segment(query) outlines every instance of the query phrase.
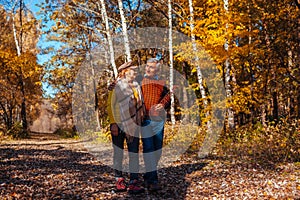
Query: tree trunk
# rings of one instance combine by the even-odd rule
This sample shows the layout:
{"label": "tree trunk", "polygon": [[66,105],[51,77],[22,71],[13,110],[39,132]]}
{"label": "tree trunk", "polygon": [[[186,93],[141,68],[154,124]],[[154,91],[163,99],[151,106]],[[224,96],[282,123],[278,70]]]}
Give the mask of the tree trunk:
{"label": "tree trunk", "polygon": [[114,51],[113,44],[112,40],[111,35],[109,24],[106,8],[104,0],[100,0],[101,4],[101,11],[103,18],[103,20],[105,23],[106,34],[109,47],[110,61],[111,64],[113,69],[114,77],[117,78],[118,73],[117,68],[115,62]]}
{"label": "tree trunk", "polygon": [[[249,29],[248,28],[249,37],[248,35],[249,52],[248,57],[249,57],[250,69],[250,75],[251,93],[251,99],[253,102],[255,101],[254,96],[254,85],[253,87],[254,81],[254,73],[252,67],[252,49],[251,47],[252,43],[252,39],[251,34],[252,29],[251,16],[249,2],[247,6],[248,11],[248,15],[249,19],[248,23]],[[253,105],[251,105],[250,110],[250,122],[253,122],[255,114],[255,110]]]}
{"label": "tree trunk", "polygon": [[[183,102],[183,106],[184,108],[188,108],[189,107],[188,103],[189,101],[187,100],[189,100],[187,91],[185,87],[188,87],[184,85],[184,87],[182,89]],[[187,124],[189,121],[189,116],[188,114],[184,114],[181,119],[182,119],[182,123],[185,124]],[[184,62],[182,65],[182,69],[183,75],[187,81],[186,69],[185,71],[186,67],[186,65]]]}
{"label": "tree trunk", "polygon": [[[300,90],[298,85],[297,96],[297,116],[299,119],[300,115]],[[298,52],[296,60],[297,65],[296,63],[298,70],[300,67],[300,42],[298,42]],[[298,41],[300,41],[300,15],[298,15]],[[298,2],[296,2],[299,10],[300,8],[300,0],[295,0]]]}
{"label": "tree trunk", "polygon": [[[209,119],[210,115],[210,113],[208,109],[208,101],[203,81],[203,77],[202,72],[200,66],[199,59],[198,55],[195,55],[195,61],[197,73],[197,78],[201,95],[201,97],[203,100],[203,108],[205,112],[205,116],[207,120],[207,124],[206,125],[207,129],[207,133],[205,139],[201,148],[198,153],[199,158],[200,157],[205,157],[210,152],[213,147],[211,146],[209,141],[212,137],[213,132],[211,119]],[[189,4],[190,20],[189,19],[190,24],[191,34],[192,48],[194,53],[198,52],[195,36],[194,31],[194,15],[193,4],[192,0],[189,0]]]}
{"label": "tree trunk", "polygon": [[277,123],[279,119],[278,116],[279,118],[278,113],[278,103],[277,92],[273,92],[272,96],[273,98],[273,114],[272,112],[274,119],[275,123]]}
{"label": "tree trunk", "polygon": [[297,112],[296,110],[297,114],[297,118],[300,118],[300,91],[298,88],[297,95]]}
{"label": "tree trunk", "polygon": [[[28,130],[26,107],[25,87],[25,84],[23,78],[23,73],[22,66],[20,66],[20,75],[19,80],[21,96],[22,100],[21,107],[21,119],[22,123],[23,133],[26,134]],[[13,13],[12,16],[13,14],[12,20],[13,18],[13,30],[15,43],[17,50],[17,55],[20,56],[21,56],[22,52],[22,37],[23,33],[22,28],[22,21],[23,15],[22,17],[23,5],[23,1],[21,0],[19,1],[20,5],[19,11],[20,23],[20,30],[19,39],[18,41],[17,35],[17,31],[15,25],[14,11]]]}
{"label": "tree trunk", "polygon": [[173,47],[172,30],[172,9],[171,0],[168,0],[168,8],[169,26],[169,49],[170,73],[170,90],[171,106],[170,108],[171,122],[173,126],[175,123],[175,110],[174,105],[175,103],[174,99],[173,86],[174,82],[173,73]]}
{"label": "tree trunk", "polygon": [[[231,80],[231,74],[230,76],[231,68],[229,58],[227,58],[224,64],[225,66],[225,71],[224,69],[225,75],[225,85],[226,95],[227,99],[231,99],[233,94],[232,89],[230,84]],[[230,129],[231,130],[233,130],[235,128],[234,117],[234,112],[232,108],[233,107],[229,107],[228,109],[227,107],[227,113],[228,125]],[[228,9],[229,5],[228,0],[224,0],[224,7],[226,12],[228,12]],[[228,42],[226,39],[224,46],[226,52],[228,52],[229,46]],[[228,26],[228,24],[227,23],[226,26],[226,30]]]}
{"label": "tree trunk", "polygon": [[261,122],[264,128],[265,126],[266,128],[266,118],[267,112],[266,105],[264,104],[262,105],[261,106]]}
{"label": "tree trunk", "polygon": [[125,18],[123,5],[122,0],[118,0],[118,4],[121,18],[122,27],[122,31],[124,39],[124,43],[126,58],[127,61],[131,61],[131,56],[129,42],[127,31],[126,19]]}

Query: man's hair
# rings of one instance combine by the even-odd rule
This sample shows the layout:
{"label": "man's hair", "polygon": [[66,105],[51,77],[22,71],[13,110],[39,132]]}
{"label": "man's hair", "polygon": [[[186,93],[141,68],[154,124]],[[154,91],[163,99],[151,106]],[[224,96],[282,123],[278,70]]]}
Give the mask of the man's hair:
{"label": "man's hair", "polygon": [[158,63],[158,60],[155,58],[149,58],[147,61],[147,63]]}

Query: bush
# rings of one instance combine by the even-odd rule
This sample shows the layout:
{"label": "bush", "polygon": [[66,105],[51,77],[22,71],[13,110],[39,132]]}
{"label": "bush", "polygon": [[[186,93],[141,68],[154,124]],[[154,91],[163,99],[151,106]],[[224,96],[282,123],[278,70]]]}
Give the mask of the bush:
{"label": "bush", "polygon": [[58,129],[53,133],[60,136],[64,138],[74,138],[78,136],[78,134],[76,130],[72,128],[60,128]]}
{"label": "bush", "polygon": [[222,137],[220,141],[222,154],[238,155],[242,157],[246,157],[254,159],[255,161],[259,161],[272,163],[281,162],[300,162],[300,134],[299,121],[295,120],[293,121],[289,121],[282,119],[278,124],[270,123],[267,127],[263,127],[259,122],[253,126],[249,125],[241,127],[235,131],[235,132]]}
{"label": "bush", "polygon": [[29,135],[28,131],[24,131],[21,122],[19,122],[15,123],[12,127],[12,128],[7,131],[7,135],[12,137],[14,139],[19,139],[28,138],[29,136]]}

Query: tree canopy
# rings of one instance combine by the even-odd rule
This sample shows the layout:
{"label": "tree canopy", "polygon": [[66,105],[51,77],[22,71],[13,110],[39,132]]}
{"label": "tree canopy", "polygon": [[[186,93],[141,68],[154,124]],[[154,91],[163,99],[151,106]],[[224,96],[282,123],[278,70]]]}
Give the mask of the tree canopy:
{"label": "tree canopy", "polygon": [[[267,2],[259,0],[249,0],[241,2],[236,0],[226,1],[217,0],[201,1],[192,1],[193,9],[193,29],[191,29],[191,16],[189,2],[174,0],[171,4],[171,20],[173,30],[189,37],[194,36],[196,43],[208,53],[214,63],[220,77],[224,83],[224,88],[227,83],[231,94],[226,96],[226,108],[230,108],[234,114],[234,123],[236,128],[259,123],[264,127],[284,121],[292,122],[299,119],[300,112],[299,67],[299,13],[298,1],[288,0]],[[61,113],[66,113],[71,117],[72,94],[76,76],[80,67],[97,46],[107,44],[108,35],[117,36],[123,29],[119,5],[117,0],[104,1],[107,14],[107,25],[104,16],[100,1],[85,1],[79,0],[65,1],[49,0],[39,4],[39,24],[27,8],[9,5],[3,5],[0,10],[1,18],[0,53],[1,119],[6,129],[11,129],[14,123],[20,121],[20,107],[26,98],[26,109],[28,113],[41,97],[41,82],[46,80],[56,92],[55,99],[56,109]],[[123,4],[126,27],[129,32],[139,28],[152,27],[169,28],[168,1],[136,0],[123,0]],[[174,51],[174,68],[183,74],[195,91],[199,102],[199,111],[203,108],[196,67],[193,63],[188,62],[186,58],[193,55],[182,46]],[[107,96],[107,82],[113,81],[113,70],[112,65],[107,65],[104,74],[95,79],[95,95],[97,112],[105,125],[106,111],[104,106]],[[163,63],[169,64],[169,58],[168,49],[153,48],[131,50],[133,60],[141,65],[145,63],[148,58],[160,55]],[[47,40],[59,44],[58,47],[49,47],[40,51],[36,46],[39,34],[47,35]],[[37,63],[37,53],[53,53],[51,59],[42,66]],[[114,59],[118,66],[125,61],[125,51],[123,56]],[[204,76],[204,85],[208,100],[210,97]],[[205,70],[205,63],[199,63],[199,69]],[[22,47],[22,54],[18,55],[18,47]],[[180,113],[177,109],[177,120],[180,120]],[[201,56],[200,49],[196,55]],[[29,114],[31,121],[35,118]],[[37,25],[41,27],[40,32]]]}

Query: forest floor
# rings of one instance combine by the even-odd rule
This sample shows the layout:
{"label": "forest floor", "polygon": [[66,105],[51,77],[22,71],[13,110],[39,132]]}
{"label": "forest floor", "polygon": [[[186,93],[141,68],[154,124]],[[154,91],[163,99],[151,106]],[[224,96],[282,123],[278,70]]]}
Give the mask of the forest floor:
{"label": "forest floor", "polygon": [[51,134],[32,134],[30,139],[16,140],[1,139],[0,146],[0,199],[152,199],[221,199],[300,199],[300,163],[296,162],[275,163],[271,164],[243,158],[238,156],[212,156],[200,160],[195,154],[186,154],[179,160],[164,168],[159,170],[160,181],[163,189],[155,193],[148,192],[138,195],[130,195],[126,192],[115,193],[113,171],[110,167],[103,164],[85,149],[80,140],[70,139],[64,139]]}

